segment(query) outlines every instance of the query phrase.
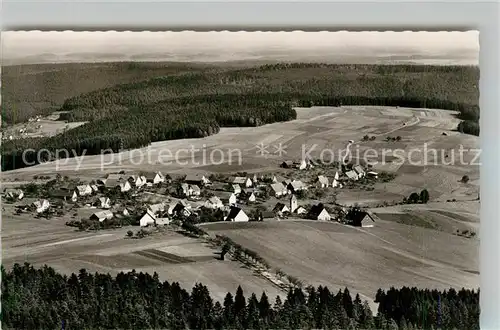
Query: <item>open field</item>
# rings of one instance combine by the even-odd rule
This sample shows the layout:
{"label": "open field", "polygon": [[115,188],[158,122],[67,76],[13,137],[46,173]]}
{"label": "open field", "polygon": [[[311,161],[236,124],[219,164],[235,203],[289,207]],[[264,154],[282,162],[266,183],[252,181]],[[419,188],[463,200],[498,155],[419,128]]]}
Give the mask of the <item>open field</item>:
{"label": "open field", "polygon": [[26,214],[18,216],[12,214],[11,205],[2,205],[6,209],[2,215],[2,264],[9,269],[14,263],[28,262],[36,266],[46,264],[63,273],[70,274],[84,268],[91,272],[102,272],[114,275],[134,269],[138,272],[158,273],[161,280],[176,281],[189,291],[195,283],[200,282],[207,286],[215,299],[222,300],[228,291],[234,294],[239,284],[247,292],[253,292],[260,294],[263,290],[272,298],[283,293],[270,282],[254,275],[251,270],[242,267],[239,262],[227,260],[223,261],[217,260],[217,251],[207,246],[201,241],[170,231],[141,239],[125,239],[127,230],[136,228],[127,228],[94,232],[79,232],[63,224],[69,219],[58,218],[46,219],[36,219]]}
{"label": "open field", "polygon": [[443,289],[451,287],[459,288],[464,287],[477,288],[479,284],[478,267],[478,240],[463,238],[435,230],[401,224],[377,219],[375,226],[371,228],[354,228],[331,222],[303,221],[284,221],[265,223],[224,223],[204,225],[204,229],[210,232],[225,235],[247,248],[254,250],[275,267],[282,269],[285,273],[295,276],[309,284],[326,285],[330,288],[336,289],[348,286],[352,292],[359,292],[367,297],[373,297],[377,289],[402,286],[412,286]]}
{"label": "open field", "polygon": [[[305,152],[314,158],[322,156],[326,162],[339,160],[339,152],[344,150],[347,140],[357,141],[350,150],[353,158],[366,157],[376,171],[396,172],[397,176],[392,182],[376,184],[372,192],[343,190],[339,194],[339,200],[345,204],[357,203],[371,205],[383,200],[398,201],[412,193],[425,188],[429,191],[431,201],[464,200],[475,200],[478,194],[479,160],[475,160],[479,146],[479,137],[457,133],[451,130],[458,122],[454,112],[444,110],[357,106],[297,108],[297,120],[247,128],[222,128],[220,133],[203,138],[175,140],[154,143],[148,147],[114,154],[70,158],[4,173],[4,180],[23,180],[34,175],[51,174],[56,170],[65,175],[87,178],[101,176],[106,172],[122,170],[160,171],[174,174],[191,173],[227,173],[241,171],[260,173],[275,171],[281,161],[288,159],[300,159]],[[385,136],[401,136],[401,142],[385,142]],[[467,185],[460,182],[461,177],[466,174],[471,178]],[[376,136],[374,141],[362,141],[363,135]],[[463,147],[462,157],[464,164],[460,163],[459,149]],[[448,127],[434,127],[448,122]],[[281,154],[277,151],[281,143],[283,150]],[[262,142],[264,151],[259,146]],[[401,158],[394,155],[399,153]]]}

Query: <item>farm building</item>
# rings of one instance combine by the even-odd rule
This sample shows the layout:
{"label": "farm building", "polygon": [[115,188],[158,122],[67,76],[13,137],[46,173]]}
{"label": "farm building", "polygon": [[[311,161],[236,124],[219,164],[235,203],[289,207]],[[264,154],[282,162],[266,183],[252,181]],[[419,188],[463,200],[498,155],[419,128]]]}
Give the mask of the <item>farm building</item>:
{"label": "farm building", "polygon": [[230,208],[229,213],[225,218],[224,221],[241,222],[247,222],[249,221],[249,217],[247,216],[243,210],[237,207],[234,206]]}
{"label": "farm building", "polygon": [[353,170],[349,171],[348,171],[345,173],[346,175],[350,180],[357,181],[359,178],[358,174]]}
{"label": "farm building", "polygon": [[285,213],[290,212],[290,209],[283,203],[278,202],[273,209],[273,213],[274,212],[280,215],[281,215]]}
{"label": "farm building", "polygon": [[191,185],[190,184],[189,189],[191,193],[190,195],[193,196],[200,196],[201,192],[200,187],[196,185]]}
{"label": "farm building", "polygon": [[318,187],[323,188],[327,188],[329,185],[329,181],[327,177],[323,175],[320,175],[317,177],[317,181]]}
{"label": "farm building", "polygon": [[324,205],[320,203],[312,207],[308,214],[308,216],[310,219],[323,221],[327,221],[331,220],[331,216],[330,215],[324,207]]}
{"label": "farm building", "polygon": [[91,184],[90,186],[93,192],[98,192],[99,190],[98,186],[95,184]]}
{"label": "farm building", "polygon": [[90,185],[78,185],[76,188],[76,190],[79,196],[84,196],[91,195],[93,191]]}
{"label": "farm building", "polygon": [[234,177],[230,179],[230,183],[235,184],[244,185],[246,182],[247,178],[245,177]]}
{"label": "farm building", "polygon": [[346,218],[346,223],[353,226],[361,227],[365,227],[368,220],[375,222],[373,218],[370,213],[357,209],[351,209],[346,215],[345,220]]}
{"label": "farm building", "polygon": [[103,210],[103,211],[96,212],[94,213],[90,216],[90,220],[98,220],[99,222],[103,222],[104,220],[108,220],[112,218],[113,218],[113,214],[111,211],[107,210]]}
{"label": "farm building", "polygon": [[295,195],[292,195],[290,199],[290,207],[289,209],[291,213],[295,212],[295,211],[298,207],[298,203],[297,199]]}
{"label": "farm building", "polygon": [[216,196],[214,196],[205,201],[205,202],[204,206],[207,208],[216,209],[220,209],[224,206],[220,198]]}
{"label": "farm building", "polygon": [[110,208],[110,199],[107,197],[100,197],[98,201],[98,203],[99,207],[105,209]]}
{"label": "farm building", "polygon": [[272,189],[275,196],[275,197],[279,197],[283,196],[287,194],[287,190],[285,186],[282,183],[279,182],[271,184],[271,189]]}
{"label": "farm building", "polygon": [[23,190],[19,189],[5,189],[4,192],[4,196],[9,199],[16,199],[20,200],[24,197],[24,193]]}
{"label": "farm building", "polygon": [[33,207],[36,209],[36,213],[42,213],[49,209],[50,205],[49,201],[45,199],[41,199],[43,200],[39,200],[32,203]]}
{"label": "farm building", "polygon": [[61,200],[76,202],[78,198],[76,191],[72,191],[59,189],[60,190],[56,190],[49,193],[52,198],[63,199]]}
{"label": "farm building", "polygon": [[164,226],[170,224],[171,220],[168,218],[162,217],[164,218],[156,218],[155,221],[155,225],[160,226]]}
{"label": "farm building", "polygon": [[293,193],[303,190],[307,190],[307,188],[303,182],[299,180],[295,180],[291,182],[290,182],[287,187],[290,192]]}
{"label": "farm building", "polygon": [[232,184],[231,189],[232,187],[232,192],[237,195],[241,193],[241,188],[239,184]]}
{"label": "farm building", "polygon": [[260,212],[258,217],[258,221],[263,221],[267,219],[267,220],[276,218],[276,214],[270,211],[262,211],[264,212]]}
{"label": "farm building", "polygon": [[210,180],[203,175],[199,174],[191,175],[193,174],[188,174],[185,179],[184,181],[189,184],[204,185],[209,184],[210,182]]}
{"label": "farm building", "polygon": [[358,165],[354,167],[354,171],[358,174],[358,178],[363,178],[365,176],[365,172],[363,168],[359,165]]}
{"label": "farm building", "polygon": [[150,210],[147,210],[140,219],[139,222],[141,227],[146,227],[154,224],[156,219],[156,215]]}
{"label": "farm building", "polygon": [[292,161],[283,161],[280,166],[283,168],[290,168],[294,167],[294,162]]}

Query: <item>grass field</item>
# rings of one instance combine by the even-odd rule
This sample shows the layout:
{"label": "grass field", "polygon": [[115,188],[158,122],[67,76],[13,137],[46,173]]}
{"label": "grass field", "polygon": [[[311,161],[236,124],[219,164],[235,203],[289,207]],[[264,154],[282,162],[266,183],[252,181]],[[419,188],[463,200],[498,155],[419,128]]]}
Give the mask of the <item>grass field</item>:
{"label": "grass field", "polygon": [[355,228],[329,222],[301,221],[283,221],[271,223],[225,223],[204,225],[204,229],[210,232],[226,235],[238,243],[257,252],[274,266],[304,281],[308,284],[323,285],[336,289],[346,286],[368,297],[373,297],[378,288],[388,288],[392,286],[412,286],[432,288],[467,287],[479,287],[479,277],[473,273],[478,272],[478,240],[466,239],[436,230],[401,224],[393,221],[377,220],[373,228]]}
{"label": "grass field", "polygon": [[125,239],[128,228],[95,232],[78,232],[64,225],[68,218],[37,219],[25,214],[20,216],[12,215],[12,205],[3,205],[5,210],[2,214],[2,264],[9,269],[14,263],[28,262],[37,266],[46,264],[65,274],[70,274],[84,268],[91,272],[102,272],[114,275],[134,269],[138,272],[157,272],[162,280],[177,281],[188,290],[198,281],[208,287],[214,298],[221,300],[229,290],[234,294],[239,284],[246,292],[255,292],[259,294],[264,290],[271,298],[283,292],[267,280],[255,276],[251,270],[244,268],[238,262],[229,260],[221,261],[217,259],[217,252],[202,242],[170,231],[141,239]]}

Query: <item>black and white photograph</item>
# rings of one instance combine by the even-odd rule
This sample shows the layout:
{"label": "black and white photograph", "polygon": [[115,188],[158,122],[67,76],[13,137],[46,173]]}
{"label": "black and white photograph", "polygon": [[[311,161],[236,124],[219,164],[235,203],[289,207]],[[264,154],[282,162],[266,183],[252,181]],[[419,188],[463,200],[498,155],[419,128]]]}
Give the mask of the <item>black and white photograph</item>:
{"label": "black and white photograph", "polygon": [[479,31],[296,31],[143,31],[2,31],[1,166],[2,326],[7,329],[310,329],[479,330],[480,165]]}

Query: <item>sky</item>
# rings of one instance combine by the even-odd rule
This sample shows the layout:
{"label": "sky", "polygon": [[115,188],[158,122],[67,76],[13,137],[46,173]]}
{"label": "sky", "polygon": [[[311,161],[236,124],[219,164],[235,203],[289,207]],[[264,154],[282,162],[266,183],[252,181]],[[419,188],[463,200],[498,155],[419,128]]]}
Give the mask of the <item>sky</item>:
{"label": "sky", "polygon": [[85,32],[63,31],[59,32],[25,31],[9,31],[1,33],[3,63],[12,64],[31,62],[126,60],[218,61],[254,59],[303,60],[308,58],[325,59],[332,61],[352,58],[360,61],[387,57],[404,57],[413,56],[412,60],[424,59],[446,61],[452,63],[477,64],[479,55],[479,31],[457,32],[307,32],[300,31],[288,32],[196,32],[192,31],[176,32]]}

